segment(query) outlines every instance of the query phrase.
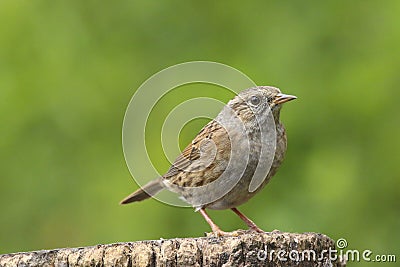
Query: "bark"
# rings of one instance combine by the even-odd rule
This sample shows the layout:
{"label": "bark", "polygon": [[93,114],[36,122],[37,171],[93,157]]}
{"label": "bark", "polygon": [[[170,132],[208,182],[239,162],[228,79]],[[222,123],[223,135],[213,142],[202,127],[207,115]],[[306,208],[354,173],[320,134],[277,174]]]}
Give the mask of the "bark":
{"label": "bark", "polygon": [[234,237],[221,237],[183,238],[111,244],[77,248],[67,248],[8,254],[0,255],[0,267],[13,266],[136,266],[339,266],[345,266],[345,263],[335,259],[333,252],[330,258],[329,251],[335,250],[335,244],[333,240],[324,235],[316,233],[306,233],[300,234],[275,231],[269,233],[257,234],[245,234]]}

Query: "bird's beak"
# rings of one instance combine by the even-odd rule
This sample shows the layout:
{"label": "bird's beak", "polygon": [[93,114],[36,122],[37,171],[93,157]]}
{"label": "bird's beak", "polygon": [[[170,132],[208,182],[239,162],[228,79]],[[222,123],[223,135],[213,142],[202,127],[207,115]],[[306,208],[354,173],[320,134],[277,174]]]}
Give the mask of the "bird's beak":
{"label": "bird's beak", "polygon": [[280,93],[279,94],[278,93],[273,101],[274,104],[280,104],[296,99],[297,97],[293,95],[289,95]]}

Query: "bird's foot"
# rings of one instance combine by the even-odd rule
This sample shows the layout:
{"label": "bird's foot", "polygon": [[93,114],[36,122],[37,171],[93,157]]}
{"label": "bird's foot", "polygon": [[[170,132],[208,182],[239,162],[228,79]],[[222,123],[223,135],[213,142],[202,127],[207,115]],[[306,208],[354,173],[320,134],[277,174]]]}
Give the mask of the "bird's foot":
{"label": "bird's foot", "polygon": [[265,233],[268,233],[257,227],[252,227],[246,230],[240,229],[234,231],[228,232],[223,231],[220,229],[215,229],[211,232],[206,232],[205,235],[207,237],[236,237],[245,234]]}
{"label": "bird's foot", "polygon": [[207,237],[236,237],[243,234],[246,234],[246,231],[241,229],[229,232],[222,231],[221,229],[213,229],[213,231],[211,232],[206,232],[205,235]]}
{"label": "bird's foot", "polygon": [[265,233],[265,231],[264,231],[257,226],[254,222],[247,217],[236,208],[231,208],[231,210],[237,214],[247,225],[249,228],[247,231],[247,233]]}
{"label": "bird's foot", "polygon": [[251,227],[250,227],[248,231],[251,233],[264,233],[266,232],[255,225]]}

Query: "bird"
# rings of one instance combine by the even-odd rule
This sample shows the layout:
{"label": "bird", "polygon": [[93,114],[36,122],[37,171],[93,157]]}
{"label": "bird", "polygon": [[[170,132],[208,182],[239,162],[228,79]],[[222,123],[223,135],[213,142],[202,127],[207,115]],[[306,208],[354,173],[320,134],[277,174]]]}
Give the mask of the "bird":
{"label": "bird", "polygon": [[248,231],[261,233],[265,232],[250,219],[236,208],[245,203],[260,191],[270,180],[275,174],[283,161],[287,147],[287,138],[284,126],[280,120],[280,112],[283,104],[297,98],[293,95],[283,94],[280,89],[272,86],[255,86],[242,91],[226,104],[216,118],[204,126],[189,145],[180,154],[165,174],[149,182],[123,199],[119,204],[125,204],[141,201],[152,197],[162,190],[166,189],[176,193],[199,212],[210,226],[213,235],[218,236],[238,235],[236,233],[223,231],[209,216],[205,209],[221,210],[230,209],[249,227]]}

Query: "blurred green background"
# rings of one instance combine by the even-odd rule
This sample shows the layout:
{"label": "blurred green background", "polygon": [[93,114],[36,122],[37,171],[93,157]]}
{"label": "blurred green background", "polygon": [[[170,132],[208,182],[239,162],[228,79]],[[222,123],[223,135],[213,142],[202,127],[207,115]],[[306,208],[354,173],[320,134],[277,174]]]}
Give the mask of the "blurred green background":
{"label": "blurred green background", "polygon": [[[0,7],[0,253],[148,239],[200,236],[210,229],[202,217],[191,209],[171,207],[153,200],[127,206],[119,206],[118,201],[137,187],[125,165],[121,142],[122,123],[125,110],[136,89],[153,74],[171,65],[194,60],[208,60],[224,63],[243,71],[258,84],[279,86],[284,92],[297,95],[299,99],[283,107],[282,118],[288,131],[289,147],[285,162],[271,183],[256,197],[240,208],[263,229],[299,232],[311,231],[324,233],[335,239],[346,238],[351,249],[371,249],[375,254],[398,254],[400,230],[400,140],[399,100],[400,96],[400,1],[253,1],[247,4],[228,1],[120,1],[116,2],[80,1],[3,1]],[[224,230],[243,228],[243,223],[230,211],[210,211],[211,215]],[[185,143],[193,137],[206,121],[199,120],[183,130],[180,142]],[[227,101],[232,95],[215,87],[201,91],[200,95],[211,96]],[[181,99],[188,99],[194,94],[190,88],[179,92]],[[161,153],[158,168],[164,172],[168,167]],[[152,132],[158,145],[160,133]],[[167,106],[159,112],[169,112]]]}

